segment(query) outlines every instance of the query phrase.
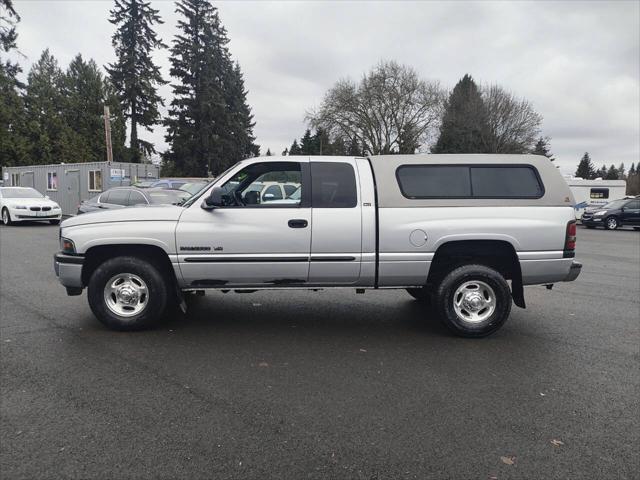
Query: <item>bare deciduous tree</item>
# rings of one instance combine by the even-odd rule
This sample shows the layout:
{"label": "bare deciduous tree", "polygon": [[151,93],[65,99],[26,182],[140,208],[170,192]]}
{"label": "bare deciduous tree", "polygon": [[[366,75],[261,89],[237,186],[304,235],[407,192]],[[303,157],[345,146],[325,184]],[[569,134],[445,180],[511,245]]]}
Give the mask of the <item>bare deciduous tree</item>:
{"label": "bare deciduous tree", "polygon": [[365,152],[371,154],[412,153],[428,140],[441,118],[444,94],[438,83],[421,80],[412,68],[392,61],[381,63],[363,77],[358,84],[348,79],[338,81],[326,94],[318,110],[307,114],[307,118],[315,128],[322,128],[332,136],[356,141],[364,147]]}
{"label": "bare deciduous tree", "polygon": [[497,85],[492,85],[483,88],[483,98],[488,117],[489,131],[485,138],[488,153],[505,153],[522,154],[530,151],[540,133],[540,125],[542,121],[542,116],[535,112],[532,105],[526,99],[521,99]]}

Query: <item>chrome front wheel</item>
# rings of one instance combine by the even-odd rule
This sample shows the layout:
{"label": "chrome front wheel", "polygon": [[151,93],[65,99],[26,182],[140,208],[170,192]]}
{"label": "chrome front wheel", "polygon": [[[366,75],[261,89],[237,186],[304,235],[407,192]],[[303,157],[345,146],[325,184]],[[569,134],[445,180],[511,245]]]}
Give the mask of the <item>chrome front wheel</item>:
{"label": "chrome front wheel", "polygon": [[139,314],[146,308],[149,298],[149,290],[143,279],[137,275],[129,273],[119,273],[108,280],[105,285],[104,290],[104,301],[109,310],[115,314],[122,317],[131,317]]}
{"label": "chrome front wheel", "polygon": [[10,225],[11,223],[11,219],[8,211],[6,208],[2,210],[2,221],[4,225]]}

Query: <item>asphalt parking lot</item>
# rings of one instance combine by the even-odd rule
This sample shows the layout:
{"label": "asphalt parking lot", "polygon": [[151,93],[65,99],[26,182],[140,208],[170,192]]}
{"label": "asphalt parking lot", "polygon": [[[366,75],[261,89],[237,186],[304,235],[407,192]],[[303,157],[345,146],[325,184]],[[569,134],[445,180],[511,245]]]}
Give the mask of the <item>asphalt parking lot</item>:
{"label": "asphalt parking lot", "polygon": [[527,310],[515,308],[504,329],[488,339],[470,340],[452,337],[404,291],[369,292],[358,296],[353,290],[316,292],[210,293],[192,303],[189,318],[178,318],[153,331],[123,334],[105,330],[92,316],[85,297],[67,297],[52,271],[52,255],[57,249],[57,226],[34,225],[0,228],[0,312],[1,384],[0,475],[3,479],[36,478],[405,478],[499,479],[518,478],[637,478],[640,470],[640,232],[579,229],[577,258],[584,263],[583,273],[574,283],[557,285],[551,291],[535,286],[526,289]]}

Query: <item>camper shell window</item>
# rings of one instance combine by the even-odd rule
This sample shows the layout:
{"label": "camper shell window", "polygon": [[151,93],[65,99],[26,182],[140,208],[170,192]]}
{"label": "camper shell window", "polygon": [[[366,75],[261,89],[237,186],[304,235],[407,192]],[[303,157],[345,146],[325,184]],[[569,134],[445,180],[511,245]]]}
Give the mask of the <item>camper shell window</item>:
{"label": "camper shell window", "polygon": [[102,174],[101,170],[90,170],[88,173],[88,190],[92,192],[98,192],[102,191]]}
{"label": "camper shell window", "polygon": [[445,198],[462,199],[537,199],[542,197],[545,191],[537,170],[532,165],[443,165],[401,165],[396,171],[396,176],[402,195],[410,199],[441,199]]}
{"label": "camper shell window", "polygon": [[57,172],[47,172],[47,191],[57,191],[58,187],[58,185]]}

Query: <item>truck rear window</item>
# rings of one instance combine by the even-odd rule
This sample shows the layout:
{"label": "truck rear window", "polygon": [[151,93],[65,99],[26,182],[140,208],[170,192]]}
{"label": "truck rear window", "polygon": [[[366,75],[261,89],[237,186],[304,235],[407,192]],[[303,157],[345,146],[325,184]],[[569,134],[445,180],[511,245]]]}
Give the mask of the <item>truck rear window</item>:
{"label": "truck rear window", "polygon": [[397,180],[401,191],[406,198],[415,199],[459,198],[505,198],[540,198],[545,192],[536,169],[529,165],[402,165],[396,171]]}

